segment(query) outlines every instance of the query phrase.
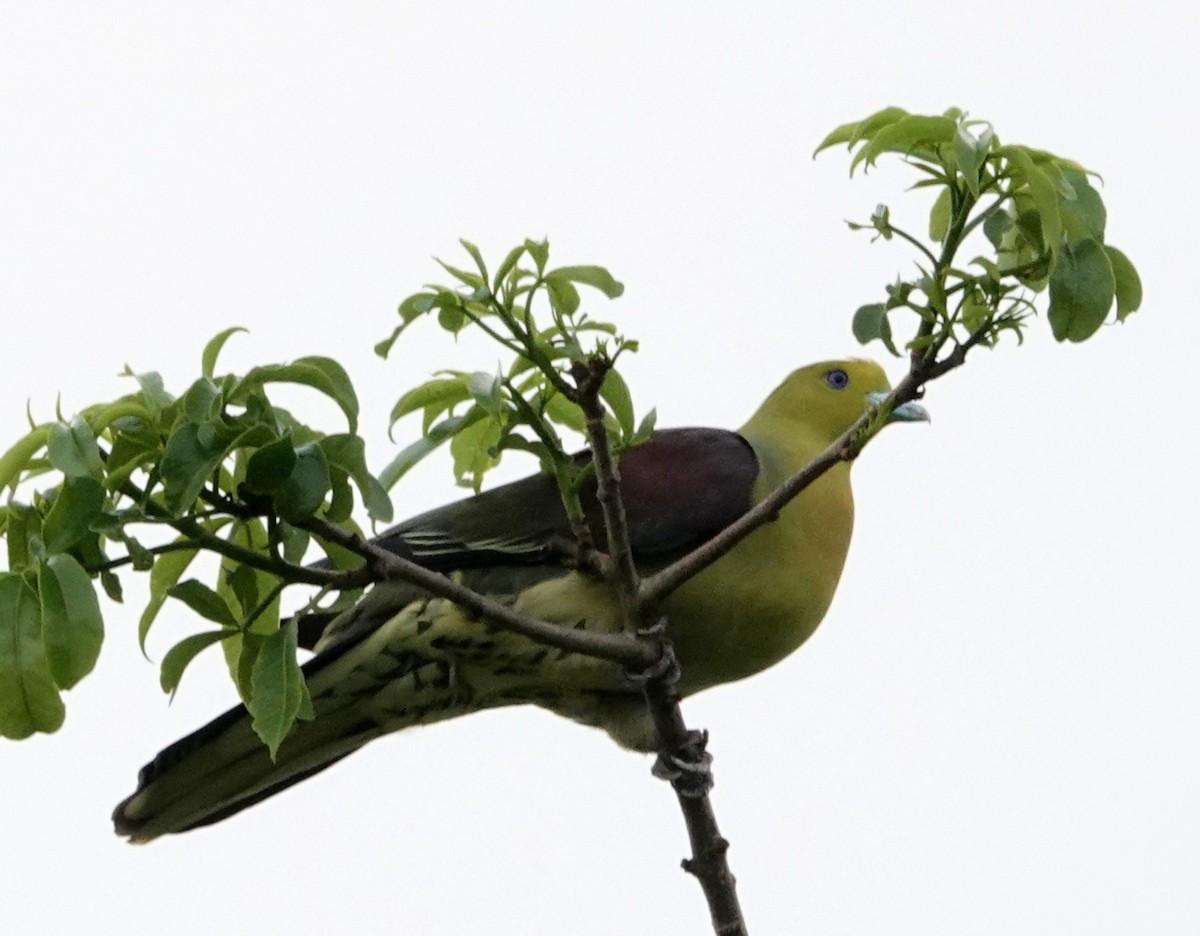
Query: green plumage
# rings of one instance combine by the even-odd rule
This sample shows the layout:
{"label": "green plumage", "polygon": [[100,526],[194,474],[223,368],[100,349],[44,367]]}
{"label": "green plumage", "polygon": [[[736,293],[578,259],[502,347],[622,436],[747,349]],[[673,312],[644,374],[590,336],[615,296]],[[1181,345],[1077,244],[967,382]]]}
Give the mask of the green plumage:
{"label": "green plumage", "polygon": [[[117,832],[139,842],[217,821],[315,773],[383,734],[495,706],[531,703],[608,732],[618,743],[636,750],[653,750],[653,730],[640,697],[613,664],[545,647],[472,618],[457,607],[401,581],[377,585],[358,605],[326,624],[315,643],[316,655],[304,668],[317,719],[298,723],[272,762],[240,706],[161,752],[139,777],[139,788],[113,813]],[[623,457],[619,467],[635,558],[643,573],[663,567],[711,537],[829,445],[868,407],[867,395],[889,389],[883,371],[870,361],[820,363],[794,372],[738,433],[716,430],[667,430]],[[794,651],[815,629],[831,602],[848,549],[853,516],[848,463],[832,468],[766,525],[667,598],[662,607],[682,668],[681,691],[686,694],[759,672]],[[615,601],[603,582],[566,568],[553,557],[552,543],[568,531],[551,479],[540,475],[425,514],[384,534],[381,544],[536,617],[571,627],[613,632],[620,626]],[[584,501],[597,534],[599,513],[591,492]],[[912,407],[894,418],[923,418],[923,411]]]}

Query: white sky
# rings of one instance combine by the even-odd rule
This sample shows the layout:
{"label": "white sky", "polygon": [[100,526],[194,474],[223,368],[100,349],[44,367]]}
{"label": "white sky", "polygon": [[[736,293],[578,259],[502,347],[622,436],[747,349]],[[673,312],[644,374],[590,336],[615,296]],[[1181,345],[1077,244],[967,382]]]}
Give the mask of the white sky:
{"label": "white sky", "polygon": [[[688,721],[712,729],[718,811],[753,932],[823,934],[1193,934],[1200,931],[1200,641],[1190,581],[1196,576],[1195,305],[1196,26],[1178,4],[1049,3],[633,4],[440,2],[375,4],[7,3],[0,7],[0,311],[4,333],[0,441],[23,433],[27,398],[39,418],[126,392],[121,366],[161,370],[177,390],[194,378],[203,341],[232,323],[250,327],[226,352],[232,368],[325,352],[355,372],[375,466],[386,463],[385,415],[398,394],[439,366],[491,366],[492,353],[416,331],[386,364],[370,348],[393,327],[396,301],[437,275],[430,254],[452,259],[463,235],[495,258],[523,237],[548,235],[558,262],[604,262],[628,287],[609,313],[644,344],[627,372],[641,406],[658,405],[661,425],[738,425],[789,369],[832,354],[856,353],[849,315],[911,262],[904,250],[846,230],[882,199],[919,231],[925,200],[896,192],[909,178],[884,170],[848,185],[844,155],[808,156],[829,128],[892,103],[930,113],[956,104],[994,122],[1001,137],[1074,156],[1104,174],[1110,238],[1139,264],[1147,290],[1144,311],[1082,346],[1058,347],[1038,320],[1025,346],[980,354],[928,395],[933,425],[890,429],[855,469],[860,522],[840,593],[816,638],[774,671],[688,702]],[[136,591],[125,608],[108,607],[109,638],[96,673],[68,696],[68,722],[56,736],[0,744],[0,903],[6,932],[580,934],[706,932],[707,915],[696,883],[677,869],[687,841],[669,789],[603,736],[532,710],[494,713],[387,739],[316,779],[214,828],[133,849],[112,836],[108,815],[150,755],[227,707],[234,698],[216,654],[196,664],[170,708],[136,648]],[[443,461],[398,490],[399,516],[455,496]],[[178,608],[161,619],[149,643],[153,658],[198,625]]]}

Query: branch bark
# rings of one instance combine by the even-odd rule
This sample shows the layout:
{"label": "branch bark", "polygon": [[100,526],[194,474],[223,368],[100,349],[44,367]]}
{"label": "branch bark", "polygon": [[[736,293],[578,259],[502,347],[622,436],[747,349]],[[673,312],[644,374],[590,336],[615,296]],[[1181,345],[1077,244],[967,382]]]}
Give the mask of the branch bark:
{"label": "branch bark", "polygon": [[727,860],[728,843],[720,833],[709,795],[712,786],[711,757],[706,751],[707,733],[688,730],[684,721],[675,687],[681,672],[673,650],[662,634],[666,624],[646,627],[646,607],[639,602],[641,586],[632,551],[620,488],[620,476],[604,420],[604,409],[598,391],[612,364],[594,360],[591,367],[577,365],[571,370],[577,386],[576,400],[585,414],[597,485],[597,495],[604,517],[609,555],[609,576],[620,601],[623,630],[639,634],[639,643],[653,655],[654,665],[629,674],[641,687],[654,726],[658,756],[653,773],[670,782],[679,801],[693,855],[681,863],[684,870],[696,877],[707,900],[716,936],[746,936],[747,932],[732,873]]}
{"label": "branch bark", "polygon": [[572,629],[525,615],[504,604],[457,583],[449,578],[390,552],[353,533],[322,519],[313,518],[300,525],[310,531],[364,557],[373,581],[380,581],[399,578],[419,586],[439,597],[447,599],[498,626],[554,648],[585,654],[631,667],[645,667],[655,662],[651,652],[637,639],[624,634],[605,634]]}

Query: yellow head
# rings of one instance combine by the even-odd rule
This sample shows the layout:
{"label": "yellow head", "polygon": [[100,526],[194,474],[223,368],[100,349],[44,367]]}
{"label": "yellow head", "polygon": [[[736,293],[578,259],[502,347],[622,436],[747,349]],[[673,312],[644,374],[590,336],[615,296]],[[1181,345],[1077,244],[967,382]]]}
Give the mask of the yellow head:
{"label": "yellow head", "polygon": [[[844,432],[875,402],[892,390],[887,376],[876,362],[860,359],[819,362],[794,371],[766,400],[742,430],[744,434],[753,435],[784,433],[790,436],[802,436],[804,441],[818,451],[830,445]],[[892,420],[907,421],[929,419],[923,407],[907,404],[893,411]]]}

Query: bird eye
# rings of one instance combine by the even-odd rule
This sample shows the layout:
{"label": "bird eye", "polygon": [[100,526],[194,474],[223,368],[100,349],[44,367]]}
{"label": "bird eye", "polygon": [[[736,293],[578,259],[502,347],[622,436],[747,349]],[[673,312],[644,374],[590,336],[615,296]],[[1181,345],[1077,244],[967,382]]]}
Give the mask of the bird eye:
{"label": "bird eye", "polygon": [[839,369],[834,369],[825,373],[824,378],[827,385],[834,389],[843,389],[849,384],[850,380],[848,375],[845,370]]}

